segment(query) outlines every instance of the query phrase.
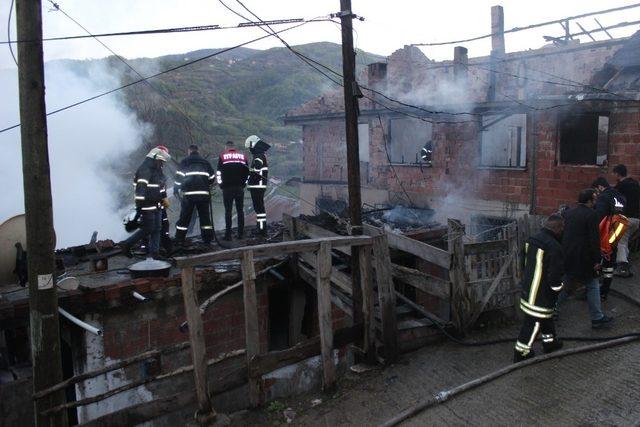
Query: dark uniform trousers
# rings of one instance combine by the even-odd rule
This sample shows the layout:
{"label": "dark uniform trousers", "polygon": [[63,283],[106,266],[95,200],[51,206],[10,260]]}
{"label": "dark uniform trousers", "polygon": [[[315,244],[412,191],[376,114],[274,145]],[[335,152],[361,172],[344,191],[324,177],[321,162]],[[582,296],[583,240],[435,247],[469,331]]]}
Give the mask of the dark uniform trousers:
{"label": "dark uniform trousers", "polygon": [[196,198],[185,195],[182,199],[180,217],[176,225],[176,240],[181,241],[185,239],[186,235],[194,210],[197,210],[200,224],[202,240],[207,244],[211,242],[213,238],[213,227],[211,222],[210,201],[207,196],[206,200],[201,197]]}
{"label": "dark uniform trousers", "polygon": [[554,343],[556,333],[554,323],[552,318],[538,318],[525,314],[522,327],[516,343],[515,350],[522,358],[526,358],[530,354],[532,346],[538,335],[541,334],[543,348],[546,353],[555,349],[557,345]]}
{"label": "dark uniform trousers", "polygon": [[238,233],[240,234],[244,233],[244,212],[243,208],[244,198],[244,188],[240,186],[235,187],[227,187],[222,190],[223,194],[223,202],[225,210],[225,218],[226,234],[230,235],[232,227],[232,210],[234,202],[235,202],[237,217],[237,225]]}
{"label": "dark uniform trousers", "polygon": [[257,227],[260,232],[266,231],[266,213],[264,201],[264,196],[267,189],[257,189],[251,188],[250,191],[251,196],[253,205],[256,215],[257,223]]}
{"label": "dark uniform trousers", "polygon": [[602,299],[606,299],[608,295],[613,279],[614,272],[615,262],[617,255],[617,246],[607,260],[604,256],[601,262],[602,272],[602,276],[600,290],[600,294]]}

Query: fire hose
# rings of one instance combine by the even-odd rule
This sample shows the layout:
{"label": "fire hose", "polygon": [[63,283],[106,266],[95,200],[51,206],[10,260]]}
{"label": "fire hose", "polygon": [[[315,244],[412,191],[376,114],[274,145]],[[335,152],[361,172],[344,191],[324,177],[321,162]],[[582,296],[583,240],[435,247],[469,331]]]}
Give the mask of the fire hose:
{"label": "fire hose", "polygon": [[[445,402],[458,395],[499,378],[509,373],[522,368],[549,360],[566,356],[609,348],[637,341],[640,337],[640,332],[634,332],[621,335],[606,337],[557,337],[566,341],[600,341],[596,343],[558,351],[534,357],[502,368],[483,376],[462,384],[451,389],[440,391],[432,397],[421,401],[382,423],[379,427],[393,427],[425,410]],[[423,313],[436,327],[441,330],[446,337],[455,343],[466,346],[482,346],[514,342],[514,338],[507,338],[485,341],[470,342],[458,339],[447,331],[442,324],[429,316],[428,311]],[[640,307],[640,300],[611,288],[611,294],[621,298],[630,303]]]}

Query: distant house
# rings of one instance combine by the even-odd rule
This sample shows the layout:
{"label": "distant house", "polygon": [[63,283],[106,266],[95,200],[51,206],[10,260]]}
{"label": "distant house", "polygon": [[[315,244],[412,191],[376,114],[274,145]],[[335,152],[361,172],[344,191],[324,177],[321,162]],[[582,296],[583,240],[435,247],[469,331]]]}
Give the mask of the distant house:
{"label": "distant house", "polygon": [[[435,209],[441,218],[457,217],[477,231],[487,225],[504,222],[527,213],[550,214],[561,205],[573,203],[579,190],[586,187],[599,175],[607,176],[616,163],[625,163],[632,174],[640,174],[640,48],[640,34],[629,38],[583,43],[571,41],[538,49],[504,54],[504,37],[494,36],[492,56],[468,59],[465,47],[455,47],[453,61],[432,62],[416,47],[406,46],[390,55],[384,63],[371,63],[365,76],[359,80],[365,97],[360,100],[359,144],[363,203],[418,205]],[[311,203],[323,199],[348,201],[345,136],[342,91],[336,90],[313,100],[288,113],[285,124],[302,126],[304,145],[304,173],[300,196]],[[433,153],[432,168],[421,162],[419,152],[428,141],[432,141]],[[303,203],[303,213],[309,213],[313,208]]]}

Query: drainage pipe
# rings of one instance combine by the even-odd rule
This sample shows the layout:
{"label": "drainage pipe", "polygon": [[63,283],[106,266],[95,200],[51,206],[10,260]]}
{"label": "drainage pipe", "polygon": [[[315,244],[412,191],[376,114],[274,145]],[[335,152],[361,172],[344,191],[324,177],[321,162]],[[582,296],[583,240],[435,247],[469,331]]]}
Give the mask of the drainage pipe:
{"label": "drainage pipe", "polygon": [[140,301],[146,301],[147,299],[146,297],[136,291],[133,291],[132,294],[134,298]]}
{"label": "drainage pipe", "polygon": [[58,307],[58,312],[73,323],[82,328],[93,334],[98,336],[102,336],[102,330],[91,325],[79,319],[60,307]]}

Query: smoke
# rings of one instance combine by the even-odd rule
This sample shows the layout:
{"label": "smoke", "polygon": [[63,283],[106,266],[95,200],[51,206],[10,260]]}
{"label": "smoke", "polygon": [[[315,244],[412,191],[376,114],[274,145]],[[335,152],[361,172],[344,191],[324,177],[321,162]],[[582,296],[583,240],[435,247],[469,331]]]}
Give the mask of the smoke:
{"label": "smoke", "polygon": [[[136,115],[128,109],[119,95],[109,95],[48,117],[48,139],[50,159],[54,220],[58,248],[88,243],[93,231],[99,231],[98,239],[110,238],[117,241],[126,235],[121,222],[120,201],[123,194],[131,191],[130,181],[132,173],[125,168],[130,163],[128,157],[142,142],[151,130],[149,125],[138,122]],[[46,98],[47,112],[118,86],[121,82],[119,76],[99,62],[94,61],[82,69],[82,78],[70,61],[46,63],[45,70]],[[5,184],[3,202],[0,206],[0,221],[24,212],[24,197],[22,179],[22,163],[19,128],[0,134],[0,146],[4,149],[0,158],[0,181]],[[17,74],[16,70],[6,70],[0,74],[0,93],[4,93],[4,102],[0,104],[0,129],[19,122],[19,111]]]}

